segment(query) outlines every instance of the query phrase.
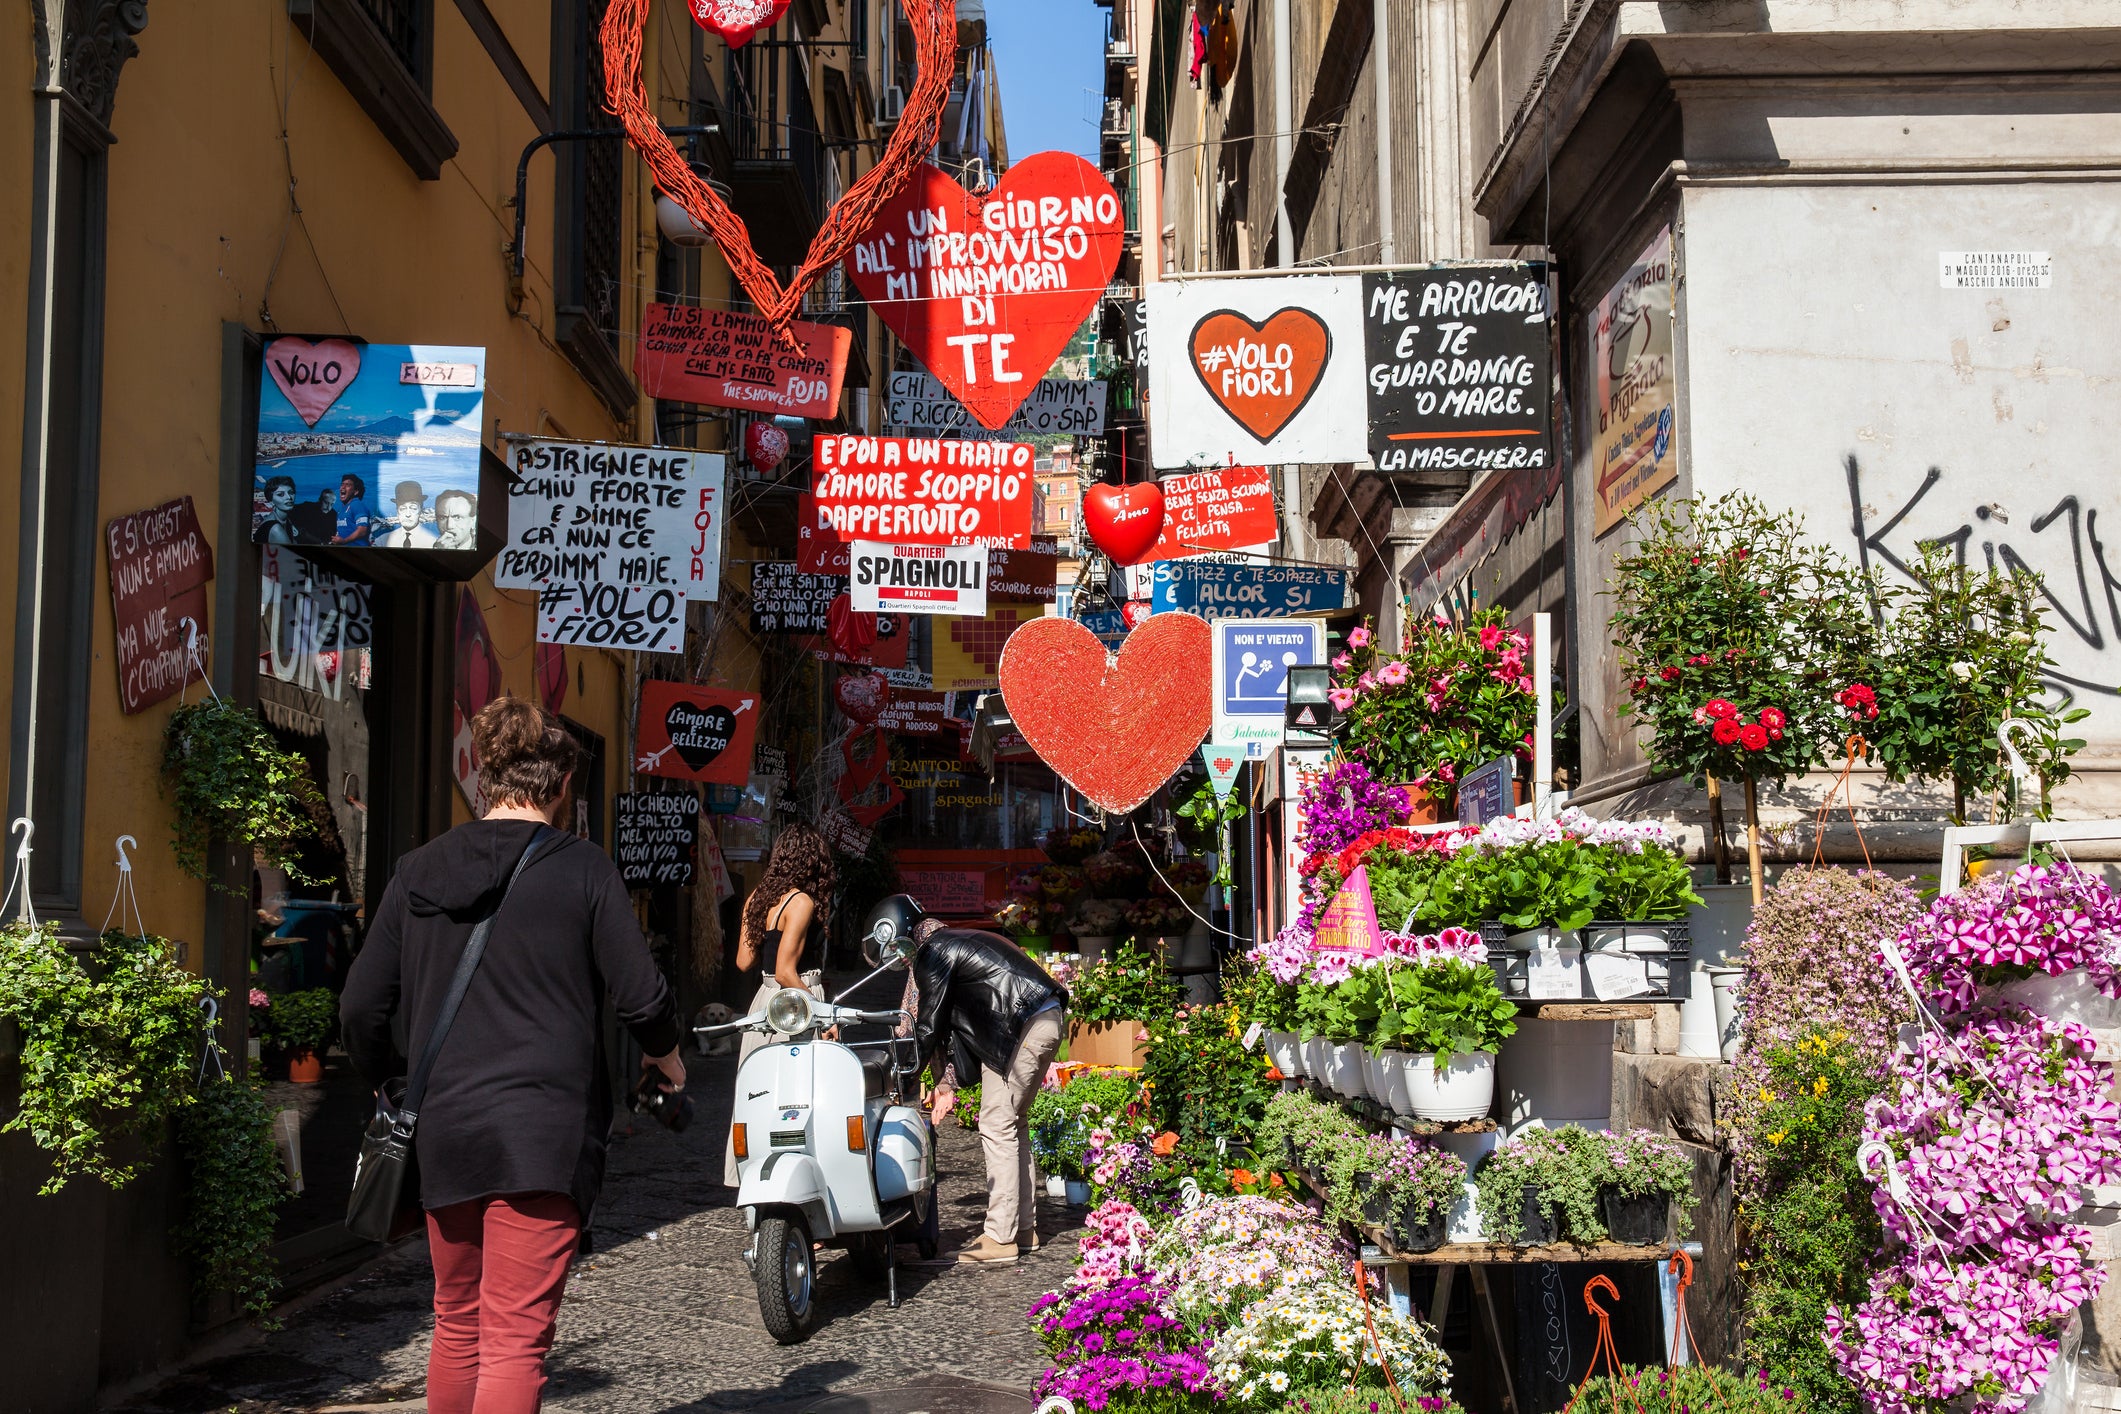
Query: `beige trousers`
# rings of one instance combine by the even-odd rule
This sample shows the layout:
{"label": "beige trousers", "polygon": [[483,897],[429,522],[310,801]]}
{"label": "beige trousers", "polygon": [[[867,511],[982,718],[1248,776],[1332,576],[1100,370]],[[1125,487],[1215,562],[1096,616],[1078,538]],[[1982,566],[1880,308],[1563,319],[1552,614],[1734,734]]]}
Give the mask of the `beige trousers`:
{"label": "beige trousers", "polygon": [[1031,1107],[1062,1040],[1065,1012],[1057,1008],[1033,1017],[1026,1025],[1005,1074],[982,1065],[980,1078],[982,1087],[979,1126],[988,1178],[988,1199],[985,1235],[997,1243],[1012,1244],[1035,1227],[1036,1189],[1028,1120]]}

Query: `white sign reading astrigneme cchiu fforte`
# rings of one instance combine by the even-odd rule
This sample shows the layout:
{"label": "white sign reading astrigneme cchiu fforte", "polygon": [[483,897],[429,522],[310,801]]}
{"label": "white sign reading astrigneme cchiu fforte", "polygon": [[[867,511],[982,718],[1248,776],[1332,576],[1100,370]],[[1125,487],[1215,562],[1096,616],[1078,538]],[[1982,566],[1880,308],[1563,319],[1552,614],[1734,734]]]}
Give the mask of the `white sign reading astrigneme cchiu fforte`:
{"label": "white sign reading astrigneme cchiu fforte", "polygon": [[696,507],[690,484],[697,454],[690,451],[512,438],[509,536],[493,575],[497,587],[538,590],[538,641],[654,652],[682,652],[686,601],[691,592]]}

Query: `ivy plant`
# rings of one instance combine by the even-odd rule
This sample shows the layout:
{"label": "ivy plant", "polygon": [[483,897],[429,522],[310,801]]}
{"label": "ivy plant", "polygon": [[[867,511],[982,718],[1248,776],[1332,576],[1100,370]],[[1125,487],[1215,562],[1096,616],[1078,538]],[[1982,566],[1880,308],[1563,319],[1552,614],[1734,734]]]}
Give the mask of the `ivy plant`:
{"label": "ivy plant", "polygon": [[0,931],[0,1014],[15,1018],[21,1039],[19,1106],[0,1132],[24,1132],[51,1158],[52,1172],[40,1191],[54,1194],[76,1177],[95,1178],[117,1189],[135,1177],[139,1165],[121,1159],[119,1140],[152,1133],[189,1099],[187,1081],[201,1022],[197,1001],[210,990],[177,962],[168,939],[107,933],[85,954],[75,952],[55,930],[16,923]]}
{"label": "ivy plant", "polygon": [[1530,1129],[1502,1144],[1481,1167],[1476,1178],[1479,1211],[1484,1231],[1492,1239],[1513,1243],[1523,1236],[1523,1196],[1528,1187],[1536,1192],[1536,1200],[1566,1239],[1586,1245],[1604,1241],[1607,1235],[1599,1203],[1600,1177],[1606,1162],[1598,1136],[1573,1124],[1557,1129]]}
{"label": "ivy plant", "polygon": [[193,1264],[194,1280],[200,1289],[232,1292],[242,1308],[260,1319],[268,1315],[278,1286],[277,1270],[267,1252],[272,1245],[278,1205],[289,1195],[289,1185],[270,1131],[274,1112],[257,1085],[224,1077],[202,1082],[195,1100],[180,1115],[177,1127],[178,1152],[188,1177],[185,1211],[173,1233],[178,1252]]}
{"label": "ivy plant", "polygon": [[168,721],[161,769],[176,810],[172,844],[181,867],[197,878],[210,879],[208,847],[216,837],[254,850],[260,863],[278,866],[300,883],[320,883],[300,868],[299,845],[318,833],[319,818],[328,818],[328,810],[302,755],[284,750],[256,712],[216,698],[179,708]]}

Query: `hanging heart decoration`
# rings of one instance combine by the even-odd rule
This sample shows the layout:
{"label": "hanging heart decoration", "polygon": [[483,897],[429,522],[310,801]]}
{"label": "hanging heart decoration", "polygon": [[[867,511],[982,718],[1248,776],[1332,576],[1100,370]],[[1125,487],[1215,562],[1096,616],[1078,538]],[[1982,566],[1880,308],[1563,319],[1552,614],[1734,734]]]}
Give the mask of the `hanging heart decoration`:
{"label": "hanging heart decoration", "polygon": [[788,454],[790,444],[787,432],[770,421],[753,421],[748,426],[745,436],[746,459],[755,467],[762,471],[770,471],[779,466]]}
{"label": "hanging heart decoration", "polygon": [[702,28],[718,35],[730,47],[739,48],[748,43],[759,31],[771,29],[786,12],[792,0],[690,0],[689,8],[694,22]]}
{"label": "hanging heart decoration", "polygon": [[829,637],[836,648],[850,658],[863,657],[874,647],[878,638],[878,616],[873,613],[855,612],[850,593],[841,593],[834,598],[828,608],[827,621]]}
{"label": "hanging heart decoration", "polygon": [[1129,600],[1122,607],[1122,617],[1125,624],[1130,630],[1139,626],[1153,615],[1152,605],[1149,601],[1137,600]]}
{"label": "hanging heart decoration", "polygon": [[1165,519],[1165,499],[1159,482],[1147,481],[1121,486],[1101,484],[1092,487],[1083,495],[1083,517],[1090,539],[1119,566],[1135,565],[1156,546],[1160,538]]}
{"label": "hanging heart decoration", "polygon": [[1003,648],[998,681],[1012,721],[1039,757],[1072,787],[1105,810],[1123,814],[1139,806],[1191,758],[1213,725],[1213,640],[1208,621],[1186,612],[1161,613],[1131,632],[1115,657],[1078,621],[1056,618],[1031,619],[1018,628]]}
{"label": "hanging heart decoration", "polygon": [[878,673],[856,673],[842,676],[834,684],[834,695],[841,712],[852,722],[866,725],[875,722],[891,700],[892,690],[889,681]]}
{"label": "hanging heart decoration", "polygon": [[944,170],[924,164],[884,208],[848,258],[848,272],[859,293],[928,370],[988,429],[1003,428],[1104,297],[1125,245],[1124,206],[1098,168],[1075,154],[1050,151],[1031,154],[1012,166],[988,196],[974,196]]}
{"label": "hanging heart decoration", "polygon": [[874,727],[850,733],[839,745],[844,770],[834,790],[849,816],[865,828],[873,826],[904,800],[904,793],[889,773],[889,740],[885,733]]}
{"label": "hanging heart decoration", "polygon": [[885,205],[900,191],[938,140],[956,57],[955,0],[902,0],[904,17],[913,34],[917,74],[902,117],[880,159],[828,213],[799,268],[785,287],[756,253],[747,226],[687,163],[664,133],[641,82],[643,37],[653,0],[612,0],[601,29],[607,107],[620,119],[630,142],[651,169],[656,185],[713,236],[730,269],[761,315],[785,335],[807,289],[852,249]]}

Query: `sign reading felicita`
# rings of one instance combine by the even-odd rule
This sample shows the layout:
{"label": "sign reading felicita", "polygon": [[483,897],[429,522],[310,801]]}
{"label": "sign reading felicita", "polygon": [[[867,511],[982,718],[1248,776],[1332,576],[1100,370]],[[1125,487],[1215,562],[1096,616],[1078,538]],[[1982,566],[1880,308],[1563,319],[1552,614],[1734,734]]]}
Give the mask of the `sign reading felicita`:
{"label": "sign reading felicita", "polygon": [[750,776],[760,704],[756,693],[652,680],[642,685],[636,731],[637,773],[698,783],[743,786]]}
{"label": "sign reading felicita", "polygon": [[1359,865],[1320,913],[1315,934],[1315,947],[1322,951],[1346,952],[1366,956],[1383,954],[1384,943],[1367,877],[1367,867]]}
{"label": "sign reading felicita", "polygon": [[265,340],[260,381],[251,539],[260,544],[393,549],[476,549],[486,351],[478,347],[369,344],[339,336],[315,340],[284,334]]}

